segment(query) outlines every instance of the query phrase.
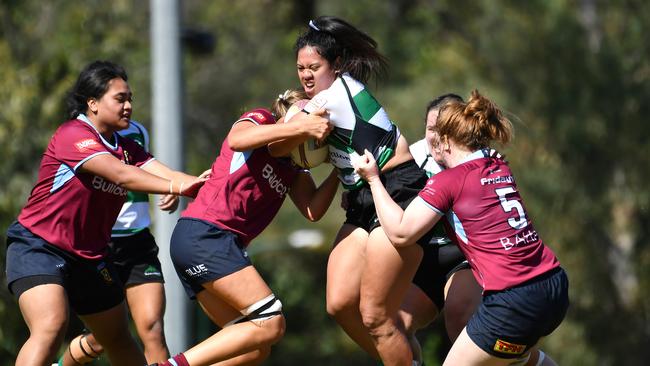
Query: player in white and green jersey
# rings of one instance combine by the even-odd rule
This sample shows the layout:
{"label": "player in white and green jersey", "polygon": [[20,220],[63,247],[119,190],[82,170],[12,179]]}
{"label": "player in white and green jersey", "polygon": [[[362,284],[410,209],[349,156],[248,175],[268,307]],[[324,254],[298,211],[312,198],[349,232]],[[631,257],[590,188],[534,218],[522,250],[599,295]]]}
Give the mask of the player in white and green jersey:
{"label": "player in white and green jersey", "polygon": [[[151,223],[149,200],[148,194],[139,192],[128,191],[127,198],[112,229],[111,237],[113,238],[130,236],[148,228]],[[143,125],[136,121],[131,120],[128,128],[117,132],[122,136],[132,139],[149,152],[149,136],[148,132]]]}
{"label": "player in white and green jersey", "polygon": [[330,152],[330,163],[339,169],[339,177],[344,187],[350,189],[358,188],[364,184],[362,179],[354,172],[351,163],[365,149],[370,150],[377,158],[378,166],[382,169],[393,155],[400,136],[399,130],[389,118],[385,110],[365,87],[366,86],[346,73],[336,79],[332,85],[312,98],[305,108],[306,112],[311,113],[322,108],[328,110],[330,121],[334,125],[334,129],[327,139]]}
{"label": "player in white and green jersey", "polygon": [[[298,75],[301,85],[312,101],[305,109],[307,113],[322,108],[327,111],[334,129],[327,139],[330,150],[330,162],[339,169],[339,177],[344,187],[348,189],[346,219],[338,233],[328,262],[326,295],[328,313],[333,316],[349,336],[374,358],[381,358],[384,364],[409,364],[420,359],[415,339],[409,339],[403,329],[419,322],[413,313],[406,318],[411,324],[403,325],[404,320],[398,321],[398,313],[406,311],[400,305],[412,284],[413,277],[422,258],[422,247],[412,246],[406,250],[395,250],[379,223],[369,188],[352,169],[352,162],[367,150],[371,152],[381,168],[381,175],[392,199],[405,208],[427,182],[427,176],[415,163],[408,149],[408,142],[365,86],[371,77],[383,76],[388,61],[377,51],[377,43],[369,36],[340,18],[323,16],[309,22],[307,30],[298,37],[294,46]],[[269,146],[272,153],[282,157],[305,139],[294,138],[282,140]],[[417,243],[428,244],[430,234],[426,233]]]}

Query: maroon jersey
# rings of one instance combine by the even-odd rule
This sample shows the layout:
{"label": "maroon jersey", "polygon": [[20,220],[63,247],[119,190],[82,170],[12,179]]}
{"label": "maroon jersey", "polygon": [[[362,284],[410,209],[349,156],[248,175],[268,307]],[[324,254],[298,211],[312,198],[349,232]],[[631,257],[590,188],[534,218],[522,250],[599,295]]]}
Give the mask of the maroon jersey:
{"label": "maroon jersey", "polygon": [[[223,142],[220,154],[211,167],[211,177],[201,188],[196,198],[183,213],[182,216],[201,219],[213,223],[222,228],[237,233],[245,246],[267,227],[280,208],[299,170],[288,158],[275,158],[270,155],[266,146],[243,152],[237,152],[230,149],[227,139]],[[249,121],[259,125],[276,123],[270,112],[264,109],[255,109],[242,115],[238,121]]]}
{"label": "maroon jersey", "polygon": [[477,151],[471,155],[467,161],[453,168],[445,170],[430,178],[425,187],[418,195],[433,209],[440,214],[445,214],[455,232],[460,247],[471,265],[474,275],[485,291],[506,289],[522,283],[559,266],[559,262],[552,251],[541,240],[525,210],[513,176],[506,162],[500,159],[485,157],[483,151]]}
{"label": "maroon jersey", "polygon": [[127,190],[96,175],[77,171],[84,162],[100,154],[110,154],[127,164],[139,166],[153,158],[143,148],[133,141],[114,134],[114,145],[103,138],[84,115],[80,115],[78,119],[65,122],[56,131],[50,141],[41,161],[37,182],[17,219],[22,225],[51,244],[85,258],[96,259],[104,256],[110,239],[111,229],[126,197]]}

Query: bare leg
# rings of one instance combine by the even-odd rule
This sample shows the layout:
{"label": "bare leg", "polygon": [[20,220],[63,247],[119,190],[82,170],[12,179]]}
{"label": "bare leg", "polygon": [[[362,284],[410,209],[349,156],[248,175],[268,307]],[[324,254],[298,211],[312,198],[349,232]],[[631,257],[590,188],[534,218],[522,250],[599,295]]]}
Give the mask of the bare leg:
{"label": "bare leg", "polygon": [[[283,316],[279,315],[263,321],[248,321],[226,327],[184,353],[185,357],[190,365],[194,366],[211,364],[227,360],[252,352],[266,349],[281,339],[285,329],[285,321]],[[225,277],[204,285],[205,291],[200,292],[197,297],[206,311],[218,307],[218,299],[229,306],[231,315],[239,309],[244,309],[271,294],[270,289],[253,266],[249,266],[241,270]],[[215,320],[218,316],[218,312],[210,311],[210,315]]]}
{"label": "bare leg", "polygon": [[126,290],[126,296],[131,314],[139,337],[143,343],[145,356],[149,364],[165,361],[169,357],[169,353],[166,344],[163,326],[163,317],[165,309],[165,303],[164,288],[162,283],[145,283],[140,285],[129,286]]}
{"label": "bare leg", "polygon": [[63,340],[68,321],[68,304],[66,295],[63,287],[56,284],[44,284],[32,288],[26,291],[20,296],[18,301],[21,312],[30,332],[29,337],[19,351],[15,364],[19,366],[42,365],[47,364],[54,358],[59,347]]}
{"label": "bare leg", "polygon": [[[148,283],[128,287],[126,291],[127,299],[139,336],[145,346],[145,356],[148,363],[163,362],[169,357],[164,337],[162,320],[165,304],[163,284],[159,283]],[[91,362],[101,354],[104,348],[91,333],[77,336],[70,342],[68,351],[63,355],[63,366],[74,366]]]}
{"label": "bare leg", "polygon": [[454,342],[478,307],[481,301],[482,295],[482,289],[476,281],[470,269],[465,269],[456,272],[451,276],[445,285],[445,309],[444,313],[446,330],[450,340]]}
{"label": "bare leg", "polygon": [[[223,329],[229,322],[242,316],[241,312],[236,310],[219,298],[211,295],[205,291],[198,294],[200,299],[199,304],[206,314],[212,321],[215,324]],[[271,346],[263,346],[258,349],[230,359],[213,364],[213,366],[255,365],[262,364],[265,359],[269,356],[271,350]]]}
{"label": "bare leg", "polygon": [[63,362],[61,366],[74,366],[91,362],[102,354],[104,350],[102,345],[97,341],[92,333],[87,334],[81,334],[71,340],[69,345],[63,356]]}
{"label": "bare leg", "polygon": [[82,320],[93,333],[95,337],[104,348],[107,356],[111,364],[116,365],[125,365],[142,366],[146,361],[142,352],[129,332],[128,325],[127,309],[125,303],[123,302],[112,308],[102,312],[88,315],[80,316]]}
{"label": "bare leg", "polygon": [[380,226],[370,234],[366,251],[366,265],[362,276],[360,308],[364,325],[369,329],[384,365],[411,365],[413,358],[411,349],[402,324],[398,321],[397,314],[408,289],[412,284],[412,280],[423,255],[422,248],[416,245],[397,250],[392,244]]}
{"label": "bare leg", "polygon": [[338,234],[328,262],[327,271],[326,299],[327,311],[337,322],[349,336],[371,356],[376,359],[380,359],[368,330],[363,324],[359,307],[361,278],[363,269],[365,265],[365,253],[368,234],[365,230],[354,226],[344,224]]}
{"label": "bare leg", "polygon": [[413,359],[422,362],[422,349],[416,337],[416,331],[424,328],[430,324],[438,315],[438,310],[435,304],[418,286],[411,284],[406,295],[399,311],[398,315],[404,325],[405,330],[413,353]]}

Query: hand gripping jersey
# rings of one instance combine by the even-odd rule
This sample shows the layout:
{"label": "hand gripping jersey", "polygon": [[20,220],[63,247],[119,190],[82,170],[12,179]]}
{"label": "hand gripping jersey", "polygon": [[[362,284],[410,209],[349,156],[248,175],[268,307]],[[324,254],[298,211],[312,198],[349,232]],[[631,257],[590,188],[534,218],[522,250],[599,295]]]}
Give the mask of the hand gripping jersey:
{"label": "hand gripping jersey", "polygon": [[98,176],[78,171],[79,167],[88,160],[100,154],[111,154],[126,164],[142,166],[153,158],[132,140],[121,137],[117,134],[113,134],[114,144],[107,141],[100,135],[85,115],[80,115],[76,119],[65,122],[56,131],[50,141],[41,161],[37,182],[17,219],[22,225],[51,244],[73,253],[84,258],[95,259],[103,257],[110,239],[111,228],[127,195],[127,190]]}
{"label": "hand gripping jersey", "polygon": [[[130,236],[150,226],[151,220],[149,210],[149,195],[145,193],[139,192],[128,191],[126,201],[123,205],[114,225],[111,234],[112,237],[121,237]],[[117,132],[121,136],[126,137],[134,141],[149,153],[149,136],[147,131],[144,126],[137,122],[132,120],[128,128]]]}
{"label": "hand gripping jersey", "polygon": [[490,151],[476,151],[463,163],[453,168],[444,170],[429,179],[424,189],[420,192],[419,197],[435,211],[441,214],[447,213],[447,217],[454,229],[458,240],[458,244],[468,260],[479,284],[487,291],[496,291],[513,287],[559,266],[559,262],[552,251],[541,240],[525,210],[513,176],[507,163],[501,159],[487,157]]}
{"label": "hand gripping jersey", "polygon": [[[231,149],[227,139],[223,142],[220,154],[212,165],[211,177],[200,190],[196,198],[183,213],[181,217],[192,217],[210,222],[222,228],[236,233],[242,241],[242,245],[248,245],[250,241],[265,229],[278,212],[299,170],[288,158],[275,158],[270,155],[266,146],[243,152],[236,152]],[[256,109],[242,115],[236,123],[243,121],[249,121],[259,125],[276,123],[270,112],[264,109]]]}
{"label": "hand gripping jersey", "polygon": [[369,150],[375,158],[380,169],[384,166],[393,154],[400,134],[398,128],[392,123],[384,109],[362,84],[346,73],[336,79],[329,89],[320,92],[305,106],[304,112],[311,113],[321,108],[326,109],[329,113],[330,122],[334,125],[334,129],[327,139],[330,152],[330,162],[339,169],[339,178],[346,189],[353,189],[360,187],[364,182],[360,176],[354,172],[351,161],[363,154],[365,149]]}

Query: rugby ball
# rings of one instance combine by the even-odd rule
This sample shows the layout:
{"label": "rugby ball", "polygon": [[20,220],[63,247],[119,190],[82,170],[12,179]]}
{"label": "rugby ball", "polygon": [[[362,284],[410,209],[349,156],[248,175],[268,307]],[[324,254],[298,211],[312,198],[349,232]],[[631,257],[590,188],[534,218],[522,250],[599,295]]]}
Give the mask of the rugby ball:
{"label": "rugby ball", "polygon": [[[329,155],[329,149],[327,144],[320,145],[317,140],[310,138],[296,147],[291,151],[290,156],[294,163],[303,168],[310,169],[319,165],[326,161]],[[285,123],[290,122],[292,117],[303,109],[305,105],[310,101],[306,99],[303,99],[293,104],[287,112],[284,118]]]}

